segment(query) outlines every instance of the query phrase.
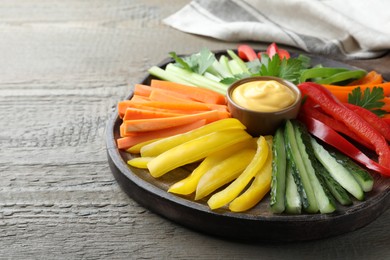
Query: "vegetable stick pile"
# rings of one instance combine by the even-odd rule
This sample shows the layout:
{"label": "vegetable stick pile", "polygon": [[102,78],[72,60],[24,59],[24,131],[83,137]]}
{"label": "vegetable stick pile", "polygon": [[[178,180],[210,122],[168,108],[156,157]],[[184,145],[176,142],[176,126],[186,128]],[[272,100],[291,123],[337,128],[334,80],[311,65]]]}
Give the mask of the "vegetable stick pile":
{"label": "vegetable stick pile", "polygon": [[[374,71],[354,70],[317,66],[310,68],[308,57],[303,56],[293,57],[286,50],[280,49],[273,42],[265,52],[255,52],[249,45],[240,45],[237,54],[230,50],[226,50],[231,60],[223,54],[218,61],[209,50],[203,49],[200,53],[182,58],[174,53],[170,53],[175,61],[167,65],[165,70],[155,66],[148,70],[150,74],[160,79],[152,79],[150,85],[135,84],[132,99],[118,102],[118,115],[123,121],[120,127],[120,136],[117,140],[118,149],[139,155],[128,161],[129,166],[147,169],[153,177],[158,178],[181,166],[194,162],[199,162],[197,168],[185,178],[174,183],[167,191],[179,195],[193,195],[195,200],[206,199],[210,208],[215,209],[226,206],[232,211],[245,211],[256,205],[272,188],[271,179],[274,174],[272,148],[273,136],[251,137],[239,121],[231,117],[227,107],[225,95],[228,85],[239,79],[251,76],[277,76],[296,83],[305,97],[298,119],[304,123],[312,135],[333,146],[368,168],[385,176],[390,176],[390,83],[384,81],[382,75]],[[366,156],[343,137],[344,135],[378,154],[379,163]],[[274,208],[270,205],[274,213],[279,213]]]}
{"label": "vegetable stick pile", "polygon": [[209,90],[205,89],[182,85],[178,83],[158,80],[153,79],[150,86],[139,84],[135,85],[134,94],[130,100],[125,100],[118,103],[118,114],[123,121],[120,127],[120,137],[117,141],[118,148],[126,150],[135,145],[155,139],[166,137],[186,132],[215,121],[230,117],[226,103],[225,96]]}
{"label": "vegetable stick pile", "polygon": [[[148,169],[151,175],[156,178],[160,177],[181,166],[195,162],[200,162],[193,172],[185,178],[176,182],[167,191],[179,195],[188,195],[194,193],[194,200],[200,200],[212,194],[208,200],[208,204],[212,210],[228,205],[231,211],[239,212],[247,210],[256,205],[268,192],[270,188],[272,169],[272,136],[254,138],[245,131],[245,126],[235,118],[226,118],[185,133],[158,140],[141,146],[139,150],[141,157],[136,157],[128,161],[129,166]],[[222,186],[231,183],[225,189],[218,191]]]}

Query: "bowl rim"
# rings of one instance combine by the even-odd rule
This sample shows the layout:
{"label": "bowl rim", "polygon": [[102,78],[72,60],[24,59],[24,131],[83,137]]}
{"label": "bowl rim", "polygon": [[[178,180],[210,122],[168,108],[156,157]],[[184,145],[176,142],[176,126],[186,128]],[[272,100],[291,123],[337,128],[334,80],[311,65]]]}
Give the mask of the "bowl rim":
{"label": "bowl rim", "polygon": [[[252,113],[271,114],[278,114],[290,111],[300,104],[302,100],[302,94],[297,85],[289,81],[279,77],[269,76],[251,76],[236,81],[229,86],[227,90],[227,94],[226,95],[228,103],[240,109],[240,110]],[[296,95],[294,102],[288,106],[282,109],[274,111],[260,111],[247,108],[242,106],[235,102],[231,96],[235,88],[245,83],[255,81],[263,81],[265,80],[274,80],[284,85],[293,90]]]}

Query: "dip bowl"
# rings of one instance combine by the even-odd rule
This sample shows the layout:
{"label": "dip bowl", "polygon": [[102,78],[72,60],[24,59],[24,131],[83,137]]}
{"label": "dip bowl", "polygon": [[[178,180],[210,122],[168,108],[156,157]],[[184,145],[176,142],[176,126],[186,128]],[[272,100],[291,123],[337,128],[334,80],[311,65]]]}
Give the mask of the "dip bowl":
{"label": "dip bowl", "polygon": [[[264,76],[257,76],[242,79],[235,82],[228,88],[227,97],[228,107],[232,116],[233,117],[241,121],[247,128],[247,132],[255,137],[262,135],[272,135],[281,124],[287,120],[296,118],[300,108],[302,97],[301,93],[297,86],[294,84],[281,78]],[[295,94],[295,99],[293,103],[286,107],[276,111],[268,112],[257,111],[246,108],[236,103],[232,95],[235,89],[245,83],[253,81],[269,81],[274,80],[290,88]]]}

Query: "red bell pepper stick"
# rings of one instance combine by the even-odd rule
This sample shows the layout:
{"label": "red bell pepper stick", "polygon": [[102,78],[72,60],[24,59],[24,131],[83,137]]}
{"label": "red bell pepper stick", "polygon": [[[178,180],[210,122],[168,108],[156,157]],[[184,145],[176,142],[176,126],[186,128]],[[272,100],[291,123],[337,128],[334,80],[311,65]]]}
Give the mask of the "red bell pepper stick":
{"label": "red bell pepper stick", "polygon": [[347,103],[344,103],[345,106],[358,114],[365,120],[373,127],[383,135],[387,141],[390,141],[390,125],[389,125],[379,117],[375,114],[368,110],[362,107],[355,105]]}
{"label": "red bell pepper stick", "polygon": [[290,58],[290,54],[287,50],[283,49],[279,49],[278,52],[278,54],[281,60],[284,59],[288,59]]}
{"label": "red bell pepper stick", "polygon": [[246,61],[252,61],[256,59],[258,59],[257,55],[253,48],[248,45],[239,45],[237,50],[238,52],[238,56],[242,59]]}
{"label": "red bell pepper stick", "polygon": [[301,111],[299,115],[303,113],[304,114],[320,121],[330,127],[334,130],[347,136],[348,136],[355,141],[372,150],[374,150],[374,148],[371,143],[369,143],[364,141],[360,138],[353,132],[343,123],[339,121],[324,113],[317,108],[312,105],[313,101],[309,99],[307,99],[301,107]]}
{"label": "red bell pepper stick", "polygon": [[273,43],[271,43],[268,47],[266,52],[271,59],[275,54],[279,53],[278,52],[278,48],[275,42]]}
{"label": "red bell pepper stick", "polygon": [[382,118],[382,120],[390,126],[390,117],[384,117],[386,118]]}
{"label": "red bell pepper stick", "polygon": [[[282,60],[283,58],[288,59],[290,58],[290,54],[287,50],[278,48],[277,44],[275,43],[271,43],[268,47],[266,51],[266,52],[271,59],[275,54],[278,54],[280,59]],[[258,54],[259,58],[261,57],[261,53]]]}
{"label": "red bell pepper stick", "polygon": [[331,94],[331,92],[319,84],[310,82],[305,82],[298,85],[303,95],[307,95],[327,113],[337,120],[342,122],[353,132],[365,141],[370,143],[373,145],[378,156],[379,164],[386,167],[390,168],[390,149],[384,137],[366,121],[353,111],[347,108]]}
{"label": "red bell pepper stick", "polygon": [[306,126],[309,132],[315,136],[348,156],[354,160],[364,165],[368,168],[385,176],[390,177],[390,168],[383,166],[372,160],[352,144],[339,134],[331,128],[319,121],[313,118],[306,115],[301,115],[300,119]]}

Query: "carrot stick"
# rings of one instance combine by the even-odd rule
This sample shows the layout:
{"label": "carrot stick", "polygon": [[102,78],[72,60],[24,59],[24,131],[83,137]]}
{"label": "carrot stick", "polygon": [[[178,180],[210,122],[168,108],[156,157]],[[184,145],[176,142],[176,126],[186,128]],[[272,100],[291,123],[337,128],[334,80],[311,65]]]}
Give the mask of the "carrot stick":
{"label": "carrot stick", "polygon": [[155,131],[143,132],[135,132],[130,135],[126,137],[122,137],[117,139],[117,144],[119,149],[127,149],[137,144],[151,140],[175,135],[187,132],[193,130],[202,126],[206,124],[206,120],[204,119],[202,120],[198,120],[191,123],[178,126],[164,129]]}
{"label": "carrot stick", "polygon": [[126,110],[123,120],[129,120],[142,119],[161,118],[179,116],[183,114],[176,113],[172,113],[146,109],[134,108],[129,107]]}
{"label": "carrot stick", "polygon": [[219,93],[206,89],[199,87],[194,87],[181,84],[173,82],[154,79],[152,79],[151,84],[151,88],[156,88],[168,90],[178,93],[180,93],[194,100],[206,103],[222,104],[222,105],[226,104],[226,100],[225,96]]}
{"label": "carrot stick", "polygon": [[134,102],[125,102],[128,104],[121,104],[123,105],[118,108],[120,109],[119,114],[122,118],[125,114],[127,108],[134,108],[146,110],[168,113],[185,114],[193,114],[203,112],[208,110],[197,110],[177,109],[170,109],[160,108],[156,106],[149,106],[142,103]]}
{"label": "carrot stick", "polygon": [[135,84],[134,89],[134,95],[145,96],[145,97],[149,97],[151,90],[150,86],[145,85],[141,84]]}
{"label": "carrot stick", "polygon": [[176,96],[171,95],[167,92],[156,91],[154,88],[149,96],[152,101],[165,102],[179,103],[192,104],[200,104],[206,107],[210,110],[214,109],[215,110],[223,111],[227,111],[227,107],[226,105],[222,105],[210,103],[204,103],[183,98]]}
{"label": "carrot stick", "polygon": [[357,86],[365,84],[379,84],[383,82],[383,78],[381,74],[380,74],[375,71],[370,71],[362,78],[354,81],[348,84],[348,86]]}
{"label": "carrot stick", "polygon": [[123,122],[120,126],[120,137],[124,137],[126,135],[125,130]]}
{"label": "carrot stick", "polygon": [[350,91],[340,90],[330,90],[331,93],[340,101],[344,103],[347,103],[348,101],[348,96],[351,92]]}
{"label": "carrot stick", "polygon": [[[352,92],[340,90],[331,90],[331,93],[340,101],[344,103],[348,103],[348,95]],[[381,100],[385,104],[379,109],[385,110],[385,111],[390,113],[390,97],[385,97],[385,98]]]}
{"label": "carrot stick", "polygon": [[381,109],[386,111],[386,112],[390,113],[390,97],[385,97],[385,98],[381,100],[381,101],[385,103],[383,107]]}
{"label": "carrot stick", "polygon": [[131,99],[133,102],[143,102],[150,101],[150,99],[148,97],[134,94]]}
{"label": "carrot stick", "polygon": [[372,91],[372,88],[376,87],[380,87],[383,88],[385,97],[386,96],[390,96],[390,82],[383,82],[385,83],[375,84],[367,84],[356,86],[342,86],[330,85],[322,84],[322,86],[323,86],[332,92],[335,91],[345,91],[350,92],[354,89],[358,87],[360,87],[363,92],[366,88],[370,88]]}
{"label": "carrot stick", "polygon": [[158,130],[173,127],[190,123],[199,120],[206,119],[206,124],[220,119],[219,111],[211,110],[213,111],[208,111],[200,113],[195,114],[185,115],[174,117],[161,118],[145,119],[129,120],[123,121],[125,135],[129,132],[142,132]]}
{"label": "carrot stick", "polygon": [[167,109],[179,111],[183,111],[183,113],[187,112],[198,111],[209,111],[210,107],[202,103],[195,103],[197,102],[189,103],[184,103],[162,102],[154,101],[140,102],[132,100],[126,100],[118,102],[118,113],[122,119],[125,113],[127,108],[130,107],[140,108],[141,105],[144,109],[146,107],[163,109]]}

